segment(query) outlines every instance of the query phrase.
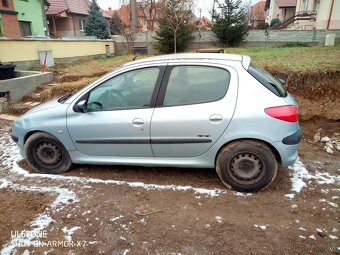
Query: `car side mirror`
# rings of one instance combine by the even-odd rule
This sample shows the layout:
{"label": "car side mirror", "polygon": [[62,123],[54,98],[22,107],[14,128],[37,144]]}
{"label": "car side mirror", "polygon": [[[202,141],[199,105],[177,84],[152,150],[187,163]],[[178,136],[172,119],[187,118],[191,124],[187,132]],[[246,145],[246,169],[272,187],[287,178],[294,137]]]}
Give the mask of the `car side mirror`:
{"label": "car side mirror", "polygon": [[77,103],[77,108],[79,111],[80,112],[85,113],[87,111],[86,108],[86,100],[82,100]]}

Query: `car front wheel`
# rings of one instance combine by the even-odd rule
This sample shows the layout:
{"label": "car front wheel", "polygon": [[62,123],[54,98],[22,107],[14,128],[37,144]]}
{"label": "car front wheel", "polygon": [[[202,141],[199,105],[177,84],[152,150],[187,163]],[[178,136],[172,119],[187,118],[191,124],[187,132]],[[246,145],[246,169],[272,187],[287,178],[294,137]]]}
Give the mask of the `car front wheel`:
{"label": "car front wheel", "polygon": [[25,152],[27,160],[31,167],[35,170],[41,173],[54,174],[65,172],[71,167],[72,163],[71,159],[67,151],[60,141],[53,136],[47,133],[43,132],[38,132],[31,135],[27,140],[25,144]]}
{"label": "car front wheel", "polygon": [[246,192],[253,192],[261,190],[269,186],[275,178],[278,170],[278,164],[274,154],[268,146],[260,142],[248,140],[250,141],[239,141],[231,143],[222,149],[218,155],[216,161],[216,170],[222,182],[229,188],[231,188],[237,191]]}

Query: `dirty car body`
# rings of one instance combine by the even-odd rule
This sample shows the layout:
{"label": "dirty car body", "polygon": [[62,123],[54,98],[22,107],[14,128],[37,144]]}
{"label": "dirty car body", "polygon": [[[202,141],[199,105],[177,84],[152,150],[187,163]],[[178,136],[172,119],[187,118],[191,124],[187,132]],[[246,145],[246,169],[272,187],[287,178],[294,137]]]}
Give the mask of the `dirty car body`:
{"label": "dirty car body", "polygon": [[128,63],[116,70],[107,74],[77,93],[48,102],[34,108],[16,120],[13,126],[12,137],[19,147],[22,156],[26,158],[32,167],[43,173],[60,173],[68,170],[73,163],[155,166],[202,168],[216,168],[218,174],[225,186],[242,191],[256,191],[265,188],[274,180],[279,165],[286,166],[293,163],[297,157],[297,150],[301,135],[298,119],[297,104],[293,97],[287,92],[279,80],[251,62],[248,56],[221,54],[176,54],[148,58]]}

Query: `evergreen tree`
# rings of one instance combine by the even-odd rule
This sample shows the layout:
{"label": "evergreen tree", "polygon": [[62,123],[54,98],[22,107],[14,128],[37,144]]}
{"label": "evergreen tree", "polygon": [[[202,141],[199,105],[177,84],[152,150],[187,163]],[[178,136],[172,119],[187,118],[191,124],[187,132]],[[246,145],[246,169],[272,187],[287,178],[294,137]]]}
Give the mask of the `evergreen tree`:
{"label": "evergreen tree", "polygon": [[236,46],[240,44],[247,34],[247,22],[248,24],[247,15],[247,11],[242,4],[241,0],[224,0],[223,4],[218,3],[218,11],[213,10],[212,17],[215,22],[211,28],[215,34],[222,42],[228,46]]}
{"label": "evergreen tree", "polygon": [[86,20],[84,28],[85,30],[86,35],[91,36],[95,36],[100,39],[105,39],[109,38],[109,35],[108,24],[103,15],[102,11],[98,5],[96,0],[92,0],[90,7],[89,14]]}
{"label": "evergreen tree", "polygon": [[112,35],[122,35],[124,31],[125,27],[124,23],[123,22],[117,13],[116,11],[112,16],[110,20],[110,31]]}
{"label": "evergreen tree", "polygon": [[154,37],[157,41],[154,47],[161,53],[175,53],[178,51],[182,51],[186,48],[187,44],[193,37],[194,26],[191,23],[193,15],[192,10],[192,1],[180,0],[164,0],[161,4],[161,8],[158,12],[158,19],[157,17],[158,28],[156,31],[156,36]]}

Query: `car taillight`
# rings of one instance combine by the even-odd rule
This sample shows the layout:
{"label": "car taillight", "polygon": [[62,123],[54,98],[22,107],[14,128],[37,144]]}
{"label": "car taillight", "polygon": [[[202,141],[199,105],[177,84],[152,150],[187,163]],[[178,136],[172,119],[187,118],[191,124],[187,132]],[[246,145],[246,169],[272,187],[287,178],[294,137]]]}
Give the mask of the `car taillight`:
{"label": "car taillight", "polygon": [[272,117],[280,120],[290,122],[294,122],[298,121],[298,111],[296,106],[292,105],[289,105],[285,106],[280,106],[267,108],[264,110],[266,114],[267,114]]}

